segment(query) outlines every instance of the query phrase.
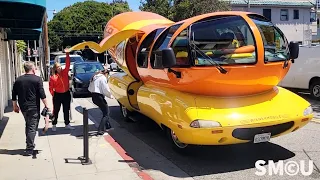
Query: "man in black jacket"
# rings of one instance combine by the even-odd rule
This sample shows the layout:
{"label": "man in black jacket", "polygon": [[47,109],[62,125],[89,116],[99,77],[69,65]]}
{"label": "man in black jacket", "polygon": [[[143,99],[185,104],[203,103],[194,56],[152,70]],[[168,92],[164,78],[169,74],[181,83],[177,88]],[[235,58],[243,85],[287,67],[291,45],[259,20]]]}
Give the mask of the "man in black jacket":
{"label": "man in black jacket", "polygon": [[[12,95],[13,106],[14,112],[19,113],[20,109],[24,117],[26,124],[25,130],[26,138],[26,155],[32,155],[33,151],[35,147],[34,141],[40,118],[40,99],[41,99],[45,107],[49,108],[48,107],[46,99],[46,95],[43,86],[43,82],[40,77],[35,75],[35,66],[33,62],[28,61],[24,65],[25,74],[17,78],[13,86]],[[18,97],[18,105],[17,102],[17,95]]]}

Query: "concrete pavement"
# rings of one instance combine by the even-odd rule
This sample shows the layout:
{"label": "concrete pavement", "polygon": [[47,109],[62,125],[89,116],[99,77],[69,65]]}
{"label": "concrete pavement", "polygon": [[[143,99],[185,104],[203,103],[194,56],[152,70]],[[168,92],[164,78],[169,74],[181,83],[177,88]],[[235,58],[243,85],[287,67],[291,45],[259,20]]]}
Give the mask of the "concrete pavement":
{"label": "concrete pavement", "polygon": [[[25,145],[25,134],[24,129],[25,123],[22,114],[13,113],[11,109],[7,109],[4,120],[0,122],[0,132],[3,130],[0,140],[0,179],[9,180],[19,180],[23,179],[32,180],[82,180],[93,179],[97,180],[101,179],[121,179],[125,180],[146,179],[151,179],[148,175],[135,169],[130,167],[127,160],[121,156],[122,148],[110,137],[100,137],[92,136],[89,140],[89,156],[92,161],[92,165],[82,165],[77,159],[66,163],[64,158],[77,158],[83,155],[83,139],[76,136],[82,135],[82,123],[83,117],[81,113],[81,107],[76,107],[73,105],[71,106],[73,119],[76,122],[71,124],[77,129],[73,130],[66,130],[64,127],[62,109],[61,107],[56,133],[51,131],[51,125],[46,135],[43,135],[41,131],[44,126],[44,121],[42,117],[40,120],[39,129],[36,138],[36,149],[40,151],[35,160],[30,156],[22,156]],[[44,81],[44,87],[46,91],[48,101],[52,108],[51,101],[52,97],[48,91],[48,83]],[[90,130],[96,130],[95,125],[89,120]]]}

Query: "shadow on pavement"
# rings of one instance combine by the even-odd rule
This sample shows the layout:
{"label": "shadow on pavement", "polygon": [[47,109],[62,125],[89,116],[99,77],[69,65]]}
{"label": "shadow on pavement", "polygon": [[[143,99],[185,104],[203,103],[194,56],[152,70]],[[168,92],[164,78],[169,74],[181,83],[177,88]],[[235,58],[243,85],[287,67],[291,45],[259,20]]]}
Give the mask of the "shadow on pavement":
{"label": "shadow on pavement", "polygon": [[0,140],[1,138],[3,133],[7,125],[9,119],[10,118],[5,116],[1,119],[3,120],[0,120]]}
{"label": "shadow on pavement", "polygon": [[[42,128],[43,127],[39,127],[38,130],[39,137],[44,136],[64,135],[69,134],[78,138],[82,138],[83,132],[83,125],[73,126],[72,127],[76,128],[73,130],[66,129],[65,127],[57,127],[55,132],[52,131],[51,124],[50,127],[46,133],[44,134],[43,135]],[[89,124],[89,135],[93,135],[96,130],[94,124]]]}
{"label": "shadow on pavement", "polygon": [[[3,117],[0,121],[0,140],[1,138],[3,133],[7,125],[9,118],[10,117],[4,116]],[[8,106],[5,108],[4,113],[8,113],[13,112],[13,110],[12,101],[10,100],[9,99]]]}
{"label": "shadow on pavement", "polygon": [[[0,149],[0,154],[9,155],[16,155],[25,156],[25,149],[14,149],[10,150],[6,149]],[[39,154],[41,151],[42,150],[38,150],[36,149],[34,150],[36,154]]]}
{"label": "shadow on pavement", "polygon": [[[192,177],[195,176],[199,176],[236,171],[253,168],[255,168],[255,162],[258,160],[272,160],[276,162],[294,157],[294,153],[278,145],[272,143],[258,144],[245,144],[222,146],[193,146],[191,150],[193,153],[187,156],[176,153],[171,147],[171,145],[164,135],[163,131],[158,126],[158,125],[148,118],[140,118],[138,122],[134,123],[125,121],[120,112],[119,106],[110,106],[110,116],[120,124],[120,128],[117,128],[113,131],[109,132],[110,135],[143,169],[148,169],[157,170],[174,177],[182,177],[182,175],[175,172],[164,166],[161,166],[161,162],[155,162],[153,157],[146,157],[148,153],[144,153],[148,151],[145,146],[140,143],[131,141],[127,134],[121,133],[120,129],[125,128],[130,133],[152,148],[150,152],[156,151],[162,155]],[[100,121],[101,112],[98,108],[89,109],[89,113],[96,121]],[[115,123],[111,121],[112,126]],[[156,155],[151,152],[152,156]]]}

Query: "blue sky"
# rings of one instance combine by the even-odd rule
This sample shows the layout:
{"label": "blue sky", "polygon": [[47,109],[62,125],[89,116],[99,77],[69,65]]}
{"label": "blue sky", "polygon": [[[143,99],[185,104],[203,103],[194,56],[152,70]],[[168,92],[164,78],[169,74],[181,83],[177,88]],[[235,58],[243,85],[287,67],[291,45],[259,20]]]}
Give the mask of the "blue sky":
{"label": "blue sky", "polygon": [[[58,12],[62,10],[63,8],[73,4],[77,2],[82,2],[86,0],[47,0],[47,5],[48,17],[48,21],[52,19],[53,15],[53,10],[55,10]],[[128,1],[130,7],[133,11],[137,11],[139,10],[140,0],[127,0],[127,3]],[[113,0],[97,0],[95,1],[102,2],[110,2]]]}

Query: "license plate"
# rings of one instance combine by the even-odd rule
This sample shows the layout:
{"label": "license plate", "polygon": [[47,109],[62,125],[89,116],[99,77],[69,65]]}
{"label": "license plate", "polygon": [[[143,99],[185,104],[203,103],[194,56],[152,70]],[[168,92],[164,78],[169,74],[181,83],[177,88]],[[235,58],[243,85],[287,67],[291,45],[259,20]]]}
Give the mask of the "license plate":
{"label": "license plate", "polygon": [[266,142],[270,141],[271,133],[265,133],[261,134],[258,134],[254,136],[254,143],[257,143]]}

